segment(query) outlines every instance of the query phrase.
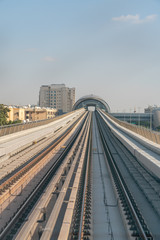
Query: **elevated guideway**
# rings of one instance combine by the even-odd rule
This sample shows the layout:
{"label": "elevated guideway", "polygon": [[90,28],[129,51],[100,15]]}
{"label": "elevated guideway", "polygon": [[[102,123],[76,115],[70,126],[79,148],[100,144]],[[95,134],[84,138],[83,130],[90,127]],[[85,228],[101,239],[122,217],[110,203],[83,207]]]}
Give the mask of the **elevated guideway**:
{"label": "elevated guideway", "polygon": [[101,240],[105,239],[124,240],[128,240],[127,234],[125,230],[123,220],[119,211],[118,206],[119,203],[116,195],[115,195],[109,170],[106,166],[106,159],[103,147],[101,141],[101,139],[98,128],[95,114],[93,114],[92,141],[92,179],[93,183],[92,190],[92,217],[93,225],[92,229],[93,233],[93,239],[97,239]]}
{"label": "elevated guideway", "polygon": [[[122,126],[103,106],[96,102],[96,111],[92,112],[82,109],[78,109],[52,123],[25,131],[13,134],[0,138],[1,145],[5,150],[5,154],[0,156],[0,236],[1,240],[12,239],[22,240],[36,239],[58,239],[67,240],[76,239],[82,240],[86,239],[90,240],[97,239],[102,240],[106,238],[110,240],[160,240],[160,170],[160,145],[157,138],[151,139],[152,134],[145,137],[133,131],[124,122]],[[91,104],[95,104],[95,99],[84,100],[78,106],[85,103],[87,107]],[[100,110],[97,105],[102,106]]]}
{"label": "elevated guideway", "polygon": [[72,121],[72,122],[82,114],[86,111],[84,109],[80,109],[80,110],[72,112],[66,116],[52,122],[48,124],[41,126],[33,128],[19,132],[13,133],[12,134],[0,137],[0,164],[12,155],[17,153],[17,152],[21,151],[25,148],[26,148],[47,137],[54,134],[58,131],[66,126]]}
{"label": "elevated guideway", "polygon": [[[160,222],[160,196],[159,194],[160,190],[159,179],[144,166],[140,161],[128,148],[129,142],[126,133],[126,142],[119,138],[124,136],[124,132],[118,130],[118,123],[117,125],[117,129],[114,125],[115,122],[112,118],[113,123],[109,125],[109,121],[111,117],[100,111],[98,111],[96,115],[97,115],[97,121],[102,143],[106,157],[106,165],[109,170],[113,185],[118,201],[118,207],[122,214],[125,227],[128,228],[128,239],[159,240],[160,236],[160,232],[159,228]],[[105,177],[103,175],[103,181],[106,185]],[[113,204],[107,204],[108,207],[111,208]],[[113,227],[115,226],[114,222],[110,222]],[[106,193],[106,198],[109,199],[109,197]],[[135,140],[130,137],[130,141]],[[116,209],[116,204],[114,204],[114,205]]]}
{"label": "elevated guideway", "polygon": [[160,179],[160,144],[154,142],[130,130],[126,128],[121,126],[108,115],[102,111],[98,110],[99,113],[109,127],[113,133],[124,145],[138,160],[150,173],[159,179]]}
{"label": "elevated guideway", "polygon": [[[9,159],[5,161],[4,166],[1,167],[0,172],[0,239],[6,239],[5,235],[8,235],[7,239],[11,239],[25,219],[27,214],[37,201],[37,193],[39,197],[43,194],[47,184],[54,178],[51,187],[52,189],[47,198],[46,194],[44,194],[43,198],[48,206],[48,201],[56,196],[57,189],[63,187],[65,172],[67,174],[75,157],[75,147],[78,148],[81,137],[84,123],[88,122],[88,114],[82,108],[82,110],[74,112],[72,116],[64,121],[63,124],[67,122],[68,124],[45,140],[41,145],[38,145],[38,150],[35,145],[39,144],[33,145],[34,148],[29,147],[29,152],[22,151],[13,156]],[[14,165],[17,166],[9,172],[9,168]],[[38,212],[38,219],[41,215],[41,208]],[[42,209],[42,216],[43,218],[43,213],[46,214],[44,209]],[[18,221],[20,225],[14,225]],[[53,191],[55,191],[55,195],[53,197]],[[88,132],[88,129],[85,125],[85,128]],[[5,176],[2,175],[5,170]],[[32,157],[29,153],[32,152]],[[11,229],[12,225],[14,229]],[[19,239],[25,239],[24,237]],[[69,150],[70,152],[68,157]]]}

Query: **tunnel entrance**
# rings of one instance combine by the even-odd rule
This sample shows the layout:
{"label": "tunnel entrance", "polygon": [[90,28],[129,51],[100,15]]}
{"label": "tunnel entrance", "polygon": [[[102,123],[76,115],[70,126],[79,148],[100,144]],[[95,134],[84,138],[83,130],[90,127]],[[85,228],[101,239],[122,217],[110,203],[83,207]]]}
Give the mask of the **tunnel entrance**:
{"label": "tunnel entrance", "polygon": [[95,109],[98,108],[102,109],[107,112],[109,113],[110,112],[110,108],[109,106],[104,100],[97,96],[93,95],[87,95],[89,96],[85,96],[81,98],[74,104],[73,109],[74,110],[81,108],[84,108],[88,110],[90,109],[90,107]]}

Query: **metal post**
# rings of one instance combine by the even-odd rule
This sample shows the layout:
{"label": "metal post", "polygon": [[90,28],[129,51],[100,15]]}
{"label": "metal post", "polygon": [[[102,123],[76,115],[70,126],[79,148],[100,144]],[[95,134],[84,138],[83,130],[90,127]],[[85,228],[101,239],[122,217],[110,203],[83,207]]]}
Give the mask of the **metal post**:
{"label": "metal post", "polygon": [[124,111],[124,123],[125,121],[125,109]]}
{"label": "metal post", "polygon": [[2,203],[0,206],[0,219],[2,219]]}
{"label": "metal post", "polygon": [[152,130],[152,109],[150,107],[150,130]]}
{"label": "metal post", "polygon": [[140,107],[138,107],[139,116],[138,117],[138,126],[140,126]]}
{"label": "metal post", "polygon": [[130,125],[131,123],[131,107],[130,109]]}

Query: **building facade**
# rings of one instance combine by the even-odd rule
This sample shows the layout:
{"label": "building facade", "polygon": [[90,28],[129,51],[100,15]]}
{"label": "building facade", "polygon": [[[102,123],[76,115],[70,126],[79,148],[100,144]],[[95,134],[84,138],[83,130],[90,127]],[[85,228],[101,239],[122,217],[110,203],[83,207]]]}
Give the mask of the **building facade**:
{"label": "building facade", "polygon": [[42,107],[46,107],[55,108],[60,112],[58,113],[63,113],[70,112],[75,102],[75,88],[69,88],[64,85],[66,84],[52,84],[50,85],[43,85],[40,87],[39,98],[39,106]]}
{"label": "building facade", "polygon": [[57,115],[57,109],[49,108],[31,107],[16,107],[10,106],[8,107],[10,111],[8,114],[8,121],[17,121],[19,120],[24,122],[27,121],[32,121],[43,120],[53,118]]}
{"label": "building facade", "polygon": [[153,125],[154,129],[158,129],[156,128],[160,129],[160,107],[159,107],[155,105],[153,106],[148,106],[148,108],[145,108],[145,114],[146,112],[150,113],[153,117]]}
{"label": "building facade", "polygon": [[11,121],[19,121],[17,120],[23,121],[25,118],[25,109],[23,108],[13,107],[9,107],[10,112],[8,112],[8,119],[6,120]]}

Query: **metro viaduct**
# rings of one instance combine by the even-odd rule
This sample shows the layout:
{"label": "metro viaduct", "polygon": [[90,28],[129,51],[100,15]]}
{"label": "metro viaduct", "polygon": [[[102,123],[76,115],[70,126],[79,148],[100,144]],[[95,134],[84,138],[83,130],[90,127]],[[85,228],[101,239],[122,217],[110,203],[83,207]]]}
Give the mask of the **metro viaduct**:
{"label": "metro viaduct", "polygon": [[109,106],[106,102],[106,101],[99,97],[94,95],[86,95],[88,96],[84,96],[78,100],[77,101],[74,105],[73,108],[73,110],[84,108],[88,110],[88,107],[92,107],[92,106],[98,109],[99,108],[110,114],[114,117],[122,121],[123,121],[134,124],[141,125],[152,128],[155,126],[153,126],[154,122],[154,118],[153,113],[111,113],[110,107]]}
{"label": "metro viaduct", "polygon": [[[78,100],[74,107],[75,111],[59,117],[48,124],[35,127],[11,134],[0,137],[0,201],[1,205],[0,214],[0,240],[13,239],[19,240],[36,239],[47,240],[58,239],[96,239],[101,240],[105,239],[124,240],[160,240],[160,234],[160,164],[160,136],[152,131],[134,131],[134,126],[125,123],[118,124],[116,120],[112,118],[108,104],[100,98],[91,95]],[[82,106],[87,109],[91,106],[95,106],[96,112],[86,111]]]}
{"label": "metro viaduct", "polygon": [[108,113],[110,113],[110,108],[109,106],[104,100],[97,96],[93,95],[87,95],[89,96],[85,96],[81,98],[74,104],[73,109],[74,110],[82,108],[88,109],[88,107],[93,106],[96,108],[99,108],[104,110]]}

